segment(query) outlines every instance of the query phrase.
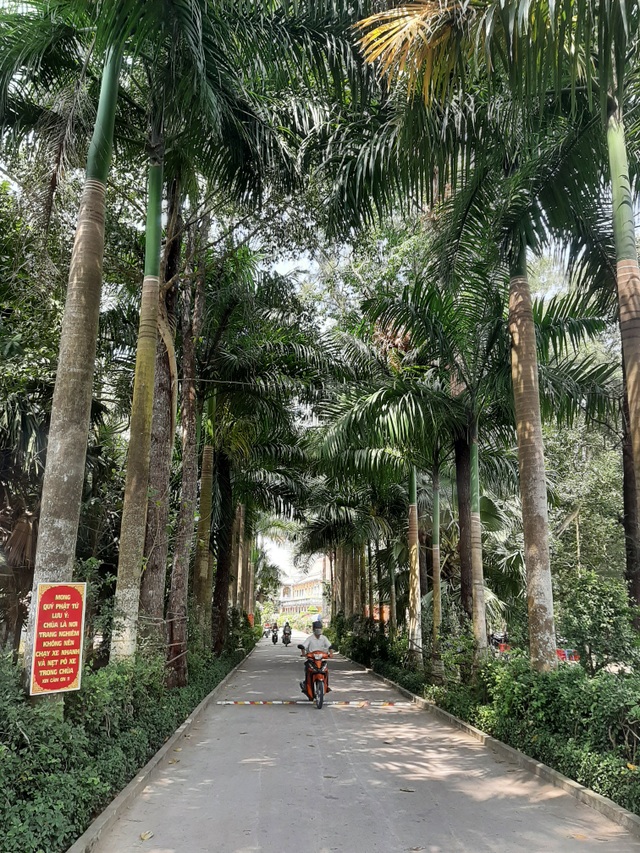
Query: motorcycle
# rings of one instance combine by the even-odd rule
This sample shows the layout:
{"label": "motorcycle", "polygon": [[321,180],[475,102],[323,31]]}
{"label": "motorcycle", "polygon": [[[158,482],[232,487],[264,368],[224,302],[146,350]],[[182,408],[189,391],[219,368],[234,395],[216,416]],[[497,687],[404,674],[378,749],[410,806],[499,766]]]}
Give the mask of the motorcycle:
{"label": "motorcycle", "polygon": [[[323,651],[306,651],[304,692],[310,702],[315,700],[317,709],[322,709],[325,694],[331,689],[328,686],[328,660],[331,655]],[[298,648],[305,652],[304,646],[300,644]]]}
{"label": "motorcycle", "polygon": [[290,633],[283,633],[282,641],[286,648],[290,643],[291,641],[291,637]]}
{"label": "motorcycle", "polygon": [[278,639],[278,631],[276,630],[275,629],[272,633],[272,643],[275,645],[277,643]]}

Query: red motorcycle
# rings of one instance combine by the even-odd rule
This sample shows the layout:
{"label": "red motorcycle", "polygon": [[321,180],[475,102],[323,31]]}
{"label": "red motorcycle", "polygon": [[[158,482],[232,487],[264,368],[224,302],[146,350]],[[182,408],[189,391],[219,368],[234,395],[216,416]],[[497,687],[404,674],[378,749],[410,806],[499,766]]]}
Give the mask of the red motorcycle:
{"label": "red motorcycle", "polygon": [[[324,651],[310,651],[305,654],[306,659],[305,664],[305,680],[303,683],[303,691],[309,700],[315,702],[317,708],[321,709],[323,704],[325,693],[329,692],[328,681],[328,659],[332,656]],[[300,644],[298,648],[305,652],[304,646]]]}

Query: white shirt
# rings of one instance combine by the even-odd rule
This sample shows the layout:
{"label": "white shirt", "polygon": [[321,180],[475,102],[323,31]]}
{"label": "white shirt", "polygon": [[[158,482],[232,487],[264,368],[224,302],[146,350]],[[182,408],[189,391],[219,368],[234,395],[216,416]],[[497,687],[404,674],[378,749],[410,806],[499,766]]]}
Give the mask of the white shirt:
{"label": "white shirt", "polygon": [[303,643],[306,652],[321,651],[329,652],[331,643],[323,633],[320,637],[317,637],[312,633]]}

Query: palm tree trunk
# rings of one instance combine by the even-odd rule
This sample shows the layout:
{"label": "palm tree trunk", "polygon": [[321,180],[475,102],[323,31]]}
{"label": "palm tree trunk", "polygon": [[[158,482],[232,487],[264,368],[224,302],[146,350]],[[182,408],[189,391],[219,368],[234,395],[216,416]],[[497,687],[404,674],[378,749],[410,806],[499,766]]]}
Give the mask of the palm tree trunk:
{"label": "palm tree trunk", "polygon": [[[168,683],[169,687],[186,686],[188,677],[187,666],[187,613],[189,569],[193,546],[197,495],[198,467],[197,428],[196,363],[195,346],[201,332],[203,302],[192,305],[191,282],[188,275],[182,293],[181,329],[182,333],[182,468],[181,499],[178,516],[170,590],[167,613],[168,634]],[[187,254],[189,271],[192,271],[194,252],[192,236]]]}
{"label": "palm tree trunk", "polygon": [[133,657],[136,651],[138,615],[147,512],[151,437],[159,291],[163,167],[161,159],[152,159],[149,168],[147,220],[146,228],[145,273],[143,285],[137,346],[129,442],[114,609],[114,624],[111,642],[111,660],[120,660]]}
{"label": "palm tree trunk", "polygon": [[523,522],[529,626],[530,654],[533,667],[539,671],[551,670],[557,666],[556,646],[548,535],[548,516],[544,453],[539,398],[536,340],[526,263],[526,249],[523,243],[511,273],[509,304],[509,327],[511,338],[511,366],[518,445],[519,475]]}
{"label": "palm tree trunk", "polygon": [[243,526],[244,534],[242,544],[242,577],[243,581],[242,586],[242,596],[240,605],[242,612],[248,614],[251,612],[250,605],[250,583],[251,563],[250,559],[251,545],[251,540],[247,537],[246,528],[246,510],[243,519]]}
{"label": "palm tree trunk", "polygon": [[336,581],[335,562],[336,564],[336,549],[332,548],[329,553],[330,586],[330,596],[329,605],[330,609],[329,616],[329,621],[333,621],[336,613],[335,587]]}
{"label": "palm tree trunk", "polygon": [[409,505],[408,538],[409,560],[409,632],[408,637],[410,657],[414,664],[420,666],[422,662],[421,602],[419,555],[417,500],[417,476],[415,466],[411,466],[409,484]]}
{"label": "palm tree trunk", "polygon": [[254,625],[254,613],[255,591],[255,562],[253,558],[254,548],[248,541],[247,546],[248,573],[249,581],[247,604],[247,613],[251,624]]}
{"label": "palm tree trunk", "polygon": [[433,509],[432,532],[432,613],[433,617],[432,634],[432,667],[434,680],[438,683],[442,681],[443,675],[443,668],[440,653],[440,631],[442,619],[440,553],[440,479],[439,464],[435,460],[432,472],[432,493]]}
{"label": "palm tree trunk", "polygon": [[473,619],[473,596],[471,546],[471,493],[470,489],[471,475],[470,444],[467,436],[456,438],[454,445],[456,476],[456,485],[458,509],[461,602],[464,611],[469,619]]}
{"label": "palm tree trunk", "polygon": [[419,555],[420,587],[422,599],[429,593],[429,563],[431,558],[428,534],[424,528],[424,518],[419,516],[418,523]]}
{"label": "palm tree trunk", "polygon": [[624,126],[621,111],[615,108],[609,115],[607,133],[612,189],[614,238],[616,247],[618,307],[622,346],[626,375],[629,418],[636,482],[640,482],[640,272],[638,266],[634,219],[634,204],[631,191]]}
{"label": "palm tree trunk", "polygon": [[396,581],[395,560],[392,556],[389,560],[390,590],[390,600],[389,639],[394,641],[397,636],[397,612],[396,589]]}
{"label": "palm tree trunk", "polygon": [[[628,587],[630,601],[633,606],[640,606],[640,533],[638,507],[637,486],[633,461],[633,454],[631,434],[629,423],[629,412],[626,383],[626,374],[623,361],[623,430],[622,453],[623,481],[623,517],[622,521],[625,535],[625,542],[626,562],[625,575]],[[640,614],[633,619],[636,630],[640,630]]]}
{"label": "palm tree trunk", "polygon": [[210,540],[214,463],[214,454],[213,447],[209,444],[205,444],[203,451],[201,475],[199,521],[198,520],[194,580],[194,599],[199,639],[205,649],[210,647],[211,633],[212,579],[210,553]]}
{"label": "palm tree trunk", "polygon": [[382,636],[385,634],[385,622],[383,612],[382,589],[382,567],[379,555],[379,542],[376,538],[376,563],[377,577],[378,597],[377,595],[378,603],[378,607],[379,629]]}
{"label": "palm tree trunk", "polygon": [[339,565],[338,569],[339,583],[339,591],[337,607],[338,607],[338,612],[342,612],[345,617],[346,615],[346,607],[345,598],[346,582],[347,566],[345,546],[339,545],[338,552]]}
{"label": "palm tree trunk", "polygon": [[164,609],[168,551],[169,507],[170,480],[175,428],[174,412],[177,377],[175,373],[173,335],[177,286],[169,283],[177,280],[180,267],[182,240],[181,193],[179,180],[173,179],[169,186],[167,232],[164,258],[161,268],[162,292],[159,299],[159,326],[164,329],[164,334],[159,336],[156,345],[156,359],[149,478],[149,496],[144,550],[145,566],[142,576],[140,595],[140,631],[155,646],[165,652],[166,636],[164,628]]}
{"label": "palm tree trunk", "polygon": [[237,599],[236,606],[240,612],[244,612],[244,598],[246,590],[246,581],[244,576],[245,568],[245,507],[241,503],[238,508],[239,512],[238,529],[238,536],[237,573],[238,577],[237,588]]}
{"label": "palm tree trunk", "polygon": [[345,546],[345,566],[344,609],[345,618],[350,618],[353,614],[354,588],[354,557],[352,544]]}
{"label": "palm tree trunk", "polygon": [[229,600],[230,606],[235,609],[238,605],[239,561],[240,519],[241,509],[239,504],[235,509],[232,537]]}
{"label": "palm tree trunk", "polygon": [[220,519],[217,534],[217,567],[213,597],[212,618],[212,637],[214,654],[220,655],[225,647],[227,629],[232,547],[232,535],[234,524],[234,511],[231,472],[231,463],[227,455],[221,451],[218,455],[217,467],[220,496]]}
{"label": "palm tree trunk", "polygon": [[32,659],[37,587],[39,583],[68,581],[72,580],[85,470],[87,439],[89,429],[102,283],[106,183],[111,160],[119,75],[122,58],[121,50],[108,50],[105,61],[95,125],[88,155],[86,177],[77,220],[60,341],[60,347],[52,405],[46,464],[41,501],[37,550],[34,569],[32,603],[30,610],[24,657],[25,679],[28,683]]}
{"label": "palm tree trunk", "polygon": [[374,592],[373,573],[372,550],[371,542],[370,539],[367,543],[367,560],[368,592],[368,615],[370,620],[374,620]]}
{"label": "palm tree trunk", "polygon": [[471,464],[471,543],[472,565],[473,599],[473,630],[477,653],[482,654],[487,647],[486,610],[485,610],[484,587],[480,508],[477,424],[473,424],[471,432],[471,444],[470,448]]}
{"label": "palm tree trunk", "polygon": [[354,547],[354,568],[355,572],[354,591],[354,614],[362,618],[364,606],[364,600],[366,600],[366,591],[363,596],[364,569],[362,548],[359,544]]}

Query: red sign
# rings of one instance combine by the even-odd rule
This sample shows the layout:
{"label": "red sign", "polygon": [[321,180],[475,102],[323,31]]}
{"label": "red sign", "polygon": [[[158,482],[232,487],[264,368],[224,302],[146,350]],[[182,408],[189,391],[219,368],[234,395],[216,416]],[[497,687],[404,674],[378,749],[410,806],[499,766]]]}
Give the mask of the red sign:
{"label": "red sign", "polygon": [[30,690],[30,695],[78,690],[80,688],[86,591],[86,583],[44,583],[38,585],[36,607],[36,620]]}

